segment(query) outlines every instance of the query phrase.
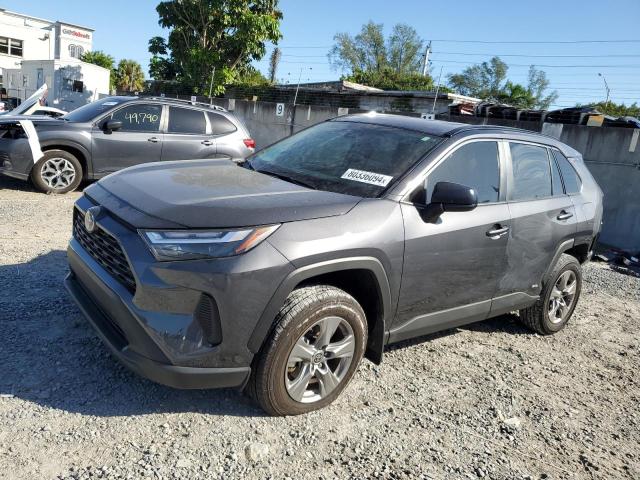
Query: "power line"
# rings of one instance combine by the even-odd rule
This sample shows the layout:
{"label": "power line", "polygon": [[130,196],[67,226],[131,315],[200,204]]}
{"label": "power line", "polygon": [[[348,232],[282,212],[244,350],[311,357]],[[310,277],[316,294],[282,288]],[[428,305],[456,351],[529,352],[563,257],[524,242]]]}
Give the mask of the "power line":
{"label": "power line", "polygon": [[[610,58],[614,57],[619,58],[636,57],[640,57],[640,54],[621,54],[587,55],[577,55],[555,54],[551,55],[537,54],[500,54],[480,53],[458,52],[454,52],[434,51],[434,54],[460,55],[463,56],[475,56],[508,57],[544,58]],[[294,55],[286,55],[290,57]]]}
{"label": "power line", "polygon": [[[490,44],[609,44],[632,43],[640,43],[640,39],[614,40],[569,40],[563,41],[559,40],[529,41],[519,41],[499,40],[495,41],[479,40],[440,39],[431,39],[432,42],[455,43],[467,43]],[[322,48],[326,49],[334,47],[332,45],[309,45],[305,46],[295,45],[278,45],[279,48],[284,49],[313,49]]]}
{"label": "power line", "polygon": [[[535,67],[550,68],[640,68],[640,64],[614,65],[559,65],[537,64],[533,64]],[[436,62],[447,64],[477,64],[477,62],[470,62],[447,60],[433,60]],[[532,64],[505,64],[509,67],[530,67]]]}

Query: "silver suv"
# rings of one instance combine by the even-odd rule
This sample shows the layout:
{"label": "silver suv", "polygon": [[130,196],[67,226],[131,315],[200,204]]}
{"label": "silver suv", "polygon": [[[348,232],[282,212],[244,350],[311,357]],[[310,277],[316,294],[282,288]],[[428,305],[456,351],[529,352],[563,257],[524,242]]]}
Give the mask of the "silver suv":
{"label": "silver suv", "polygon": [[[0,174],[26,180],[30,179],[39,190],[46,192],[65,193],[75,189],[83,179],[97,179],[120,169],[143,163],[162,161],[223,158],[238,162],[254,152],[255,143],[245,126],[231,113],[220,107],[159,97],[137,97],[115,96],[102,99],[79,108],[59,119],[7,116],[0,118]],[[26,127],[25,122],[33,128]]]}

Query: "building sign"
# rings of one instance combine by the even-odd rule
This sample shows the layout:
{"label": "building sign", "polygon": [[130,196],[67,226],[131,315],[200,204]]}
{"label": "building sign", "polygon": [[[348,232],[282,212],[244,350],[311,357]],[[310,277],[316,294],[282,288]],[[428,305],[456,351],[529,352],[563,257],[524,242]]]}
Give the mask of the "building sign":
{"label": "building sign", "polygon": [[79,31],[63,27],[61,31],[65,35],[70,36],[76,38],[80,38],[89,40],[91,37],[89,33]]}

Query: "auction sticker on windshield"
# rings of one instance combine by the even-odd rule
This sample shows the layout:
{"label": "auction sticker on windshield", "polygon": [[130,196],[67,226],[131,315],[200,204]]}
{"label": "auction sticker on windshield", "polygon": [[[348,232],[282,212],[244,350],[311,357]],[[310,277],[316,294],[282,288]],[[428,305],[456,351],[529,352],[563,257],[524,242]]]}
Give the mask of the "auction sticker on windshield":
{"label": "auction sticker on windshield", "polygon": [[393,177],[391,176],[365,171],[354,169],[348,169],[342,176],[341,178],[384,187],[387,186]]}

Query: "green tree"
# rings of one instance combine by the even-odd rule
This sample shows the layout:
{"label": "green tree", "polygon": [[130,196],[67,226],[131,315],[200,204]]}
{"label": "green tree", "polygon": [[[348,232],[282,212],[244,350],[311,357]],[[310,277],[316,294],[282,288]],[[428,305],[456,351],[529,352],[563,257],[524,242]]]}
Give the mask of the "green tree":
{"label": "green tree", "polygon": [[276,83],[277,68],[281,59],[282,53],[279,48],[275,48],[272,52],[269,62],[269,79],[272,84]]}
{"label": "green tree", "polygon": [[169,74],[196,93],[208,93],[211,74],[215,71],[214,88],[215,93],[222,93],[224,84],[231,83],[235,80],[239,70],[254,60],[262,58],[266,52],[266,41],[277,42],[281,37],[279,26],[282,14],[277,8],[278,0],[169,0],[160,2],[156,9],[158,13],[160,26],[170,30],[167,40],[155,38],[150,41],[150,53],[156,57],[155,64],[152,56],[153,75],[164,78]]}
{"label": "green tree", "polygon": [[150,77],[158,81],[169,81],[176,80],[176,67],[173,61],[169,56],[169,53],[165,41],[162,37],[157,36],[150,39],[148,49],[152,56],[150,60],[149,71]]}
{"label": "green tree", "polygon": [[141,65],[137,62],[133,60],[123,59],[118,64],[115,76],[116,78],[116,86],[118,90],[129,92],[139,92],[143,90],[144,86],[144,74]]}
{"label": "green tree", "polygon": [[94,64],[109,70],[110,72],[110,84],[109,86],[112,90],[115,86],[115,71],[114,73],[115,60],[112,56],[105,53],[105,52],[98,50],[93,51],[88,51],[82,54],[81,61],[92,64]]}
{"label": "green tree", "polygon": [[[623,103],[620,104],[610,101],[607,102],[603,101],[598,103],[590,104],[593,108],[602,113],[616,117],[625,116],[635,117],[640,118],[640,106],[635,102],[627,106]],[[580,104],[576,105],[580,107]]]}
{"label": "green tree", "polygon": [[257,69],[251,65],[247,64],[239,67],[233,82],[234,85],[250,87],[261,86],[266,86],[271,84],[270,80],[266,77]]}
{"label": "green tree", "polygon": [[328,55],[330,62],[334,67],[354,72],[381,72],[388,69],[401,74],[418,73],[422,57],[421,53],[424,43],[413,27],[405,24],[397,24],[393,28],[390,36],[386,40],[383,31],[383,24],[377,24],[371,21],[362,26],[360,32],[354,37],[347,33],[339,33],[334,36],[334,44]]}
{"label": "green tree", "polygon": [[[393,69],[388,67],[379,71],[366,71],[357,70],[351,74],[343,77],[343,80],[349,81],[385,90],[422,91],[436,91],[436,86],[430,76],[424,76],[418,73],[398,73]],[[451,91],[447,87],[440,85],[440,92],[446,92]]]}
{"label": "green tree", "polygon": [[493,57],[490,61],[465,68],[461,73],[449,75],[448,80],[449,86],[458,93],[492,101],[496,101],[508,104],[518,108],[537,109],[547,109],[557,99],[558,95],[556,91],[548,92],[550,82],[547,78],[546,73],[531,66],[528,73],[528,82],[526,86],[509,81],[507,81],[508,67],[499,57]]}
{"label": "green tree", "polygon": [[462,73],[449,75],[448,79],[450,87],[459,94],[488,99],[494,99],[502,93],[503,85],[507,75],[508,67],[499,57],[493,57],[490,61],[468,67],[464,69]]}

